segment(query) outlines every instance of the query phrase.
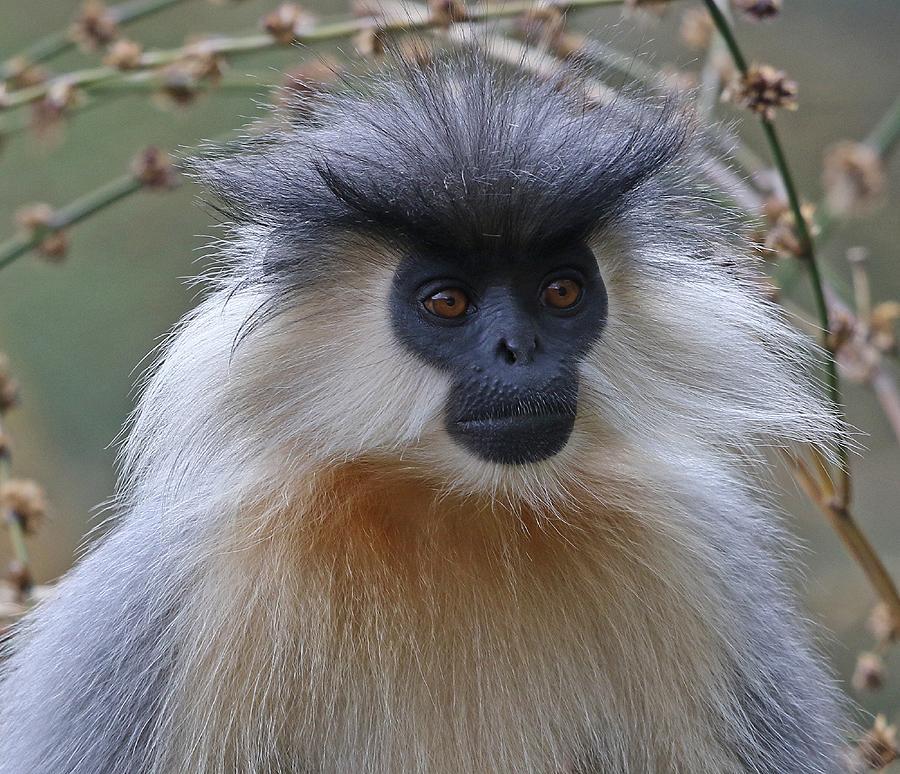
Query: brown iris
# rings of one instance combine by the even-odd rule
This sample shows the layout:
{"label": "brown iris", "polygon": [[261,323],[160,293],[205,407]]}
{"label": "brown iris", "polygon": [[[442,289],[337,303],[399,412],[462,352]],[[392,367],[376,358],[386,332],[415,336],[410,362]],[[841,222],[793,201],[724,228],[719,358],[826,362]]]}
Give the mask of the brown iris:
{"label": "brown iris", "polygon": [[434,293],[424,300],[424,306],[428,311],[437,316],[450,319],[459,317],[466,313],[470,303],[467,294],[459,288],[445,288]]}
{"label": "brown iris", "polygon": [[545,304],[556,309],[567,309],[573,307],[580,299],[582,292],[582,287],[580,283],[573,279],[566,278],[554,279],[546,285],[542,292],[542,299]]}

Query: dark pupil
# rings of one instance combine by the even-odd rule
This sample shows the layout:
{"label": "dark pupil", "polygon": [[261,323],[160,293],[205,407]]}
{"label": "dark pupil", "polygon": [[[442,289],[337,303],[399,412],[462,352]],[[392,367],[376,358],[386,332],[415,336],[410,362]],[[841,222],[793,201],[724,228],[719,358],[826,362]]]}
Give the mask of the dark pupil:
{"label": "dark pupil", "polygon": [[451,307],[455,305],[457,300],[454,296],[447,294],[441,294],[438,298],[439,301],[443,301],[447,305]]}
{"label": "dark pupil", "polygon": [[554,285],[554,288],[560,297],[566,297],[569,293],[569,289],[565,286],[561,284]]}

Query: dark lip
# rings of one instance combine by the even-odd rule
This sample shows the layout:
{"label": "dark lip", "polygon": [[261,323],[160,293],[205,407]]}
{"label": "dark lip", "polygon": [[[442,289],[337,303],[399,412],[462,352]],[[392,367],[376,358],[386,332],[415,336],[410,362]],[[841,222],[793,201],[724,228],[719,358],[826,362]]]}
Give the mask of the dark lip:
{"label": "dark lip", "polygon": [[559,397],[549,400],[534,400],[516,401],[492,405],[487,411],[470,408],[456,417],[456,424],[489,423],[499,424],[504,422],[531,421],[545,419],[561,419],[570,420],[576,415],[576,409],[572,401]]}
{"label": "dark lip", "polygon": [[557,409],[541,413],[533,412],[512,414],[504,416],[490,415],[472,416],[452,422],[448,428],[453,437],[478,457],[490,462],[511,465],[539,462],[555,455],[566,445],[575,423],[575,411],[561,411]]}
{"label": "dark lip", "polygon": [[477,416],[461,418],[454,423],[462,429],[472,429],[509,426],[515,425],[520,423],[525,424],[543,423],[550,424],[573,421],[575,412],[565,412],[556,411],[544,413],[525,413]]}

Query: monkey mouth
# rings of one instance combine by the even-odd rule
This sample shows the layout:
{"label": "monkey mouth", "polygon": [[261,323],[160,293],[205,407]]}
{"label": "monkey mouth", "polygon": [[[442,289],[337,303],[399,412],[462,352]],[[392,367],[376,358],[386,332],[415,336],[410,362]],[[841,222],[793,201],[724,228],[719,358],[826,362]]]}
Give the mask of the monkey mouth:
{"label": "monkey mouth", "polygon": [[541,408],[516,405],[481,413],[468,413],[448,422],[448,431],[453,439],[476,456],[490,462],[513,465],[537,462],[554,456],[566,445],[573,429],[576,415],[575,406],[556,405]]}

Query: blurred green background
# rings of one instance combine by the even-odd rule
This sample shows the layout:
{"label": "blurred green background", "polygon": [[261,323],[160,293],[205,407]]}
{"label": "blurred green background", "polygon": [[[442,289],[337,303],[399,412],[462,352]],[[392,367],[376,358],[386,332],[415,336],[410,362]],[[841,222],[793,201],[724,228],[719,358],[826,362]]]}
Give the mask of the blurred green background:
{"label": "blurred green background", "polygon": [[[0,351],[7,351],[23,389],[23,403],[6,421],[14,442],[16,475],[34,477],[46,486],[52,505],[52,520],[31,543],[37,579],[48,580],[66,569],[96,515],[95,508],[114,492],[115,437],[133,404],[132,387],[143,359],[197,296],[182,280],[203,269],[203,249],[213,231],[210,214],[196,204],[197,189],[187,183],[171,193],[140,193],[75,228],[68,260],[55,266],[28,255],[0,273]],[[740,23],[737,33],[751,59],[778,65],[800,82],[800,110],[777,118],[786,149],[805,199],[819,199],[822,151],[835,140],[864,137],[900,92],[900,1],[890,0],[785,0],[783,13],[771,24]],[[0,240],[13,234],[12,214],[20,205],[41,200],[57,206],[125,171],[136,150],[150,144],[177,149],[241,126],[267,101],[264,92],[215,91],[182,110],[163,110],[146,95],[127,95],[77,116],[54,143],[25,134],[8,139],[0,151]],[[862,624],[874,600],[868,585],[819,514],[788,485],[784,499],[793,527],[808,544],[806,594],[810,616],[829,630],[823,639],[842,679],[849,680],[857,652],[873,645]],[[896,578],[900,576],[900,451],[871,393],[855,385],[845,386],[850,422],[860,430],[864,453],[854,464],[857,515]],[[846,277],[845,249],[856,244],[870,249],[875,299],[900,298],[900,158],[888,162],[891,193],[884,207],[870,216],[842,224],[821,254],[834,273]],[[187,34],[254,31],[275,0],[250,0],[224,5],[195,0],[130,26],[127,34],[150,47],[179,45]],[[699,62],[677,42],[680,11],[697,3],[677,2],[659,23],[635,23],[616,8],[575,16],[573,24],[658,67],[674,64],[696,70]],[[40,35],[66,26],[80,4],[75,0],[0,0],[0,61]],[[308,49],[280,50],[233,61],[229,76],[270,71],[272,80],[315,53]],[[890,655],[886,690],[862,699],[865,707],[900,721],[900,653]],[[737,131],[765,158],[765,149],[757,121],[722,107],[723,118],[742,119]],[[86,64],[94,59],[76,51],[52,62],[55,71]],[[309,9],[324,16],[345,12],[345,5],[321,0]]]}

